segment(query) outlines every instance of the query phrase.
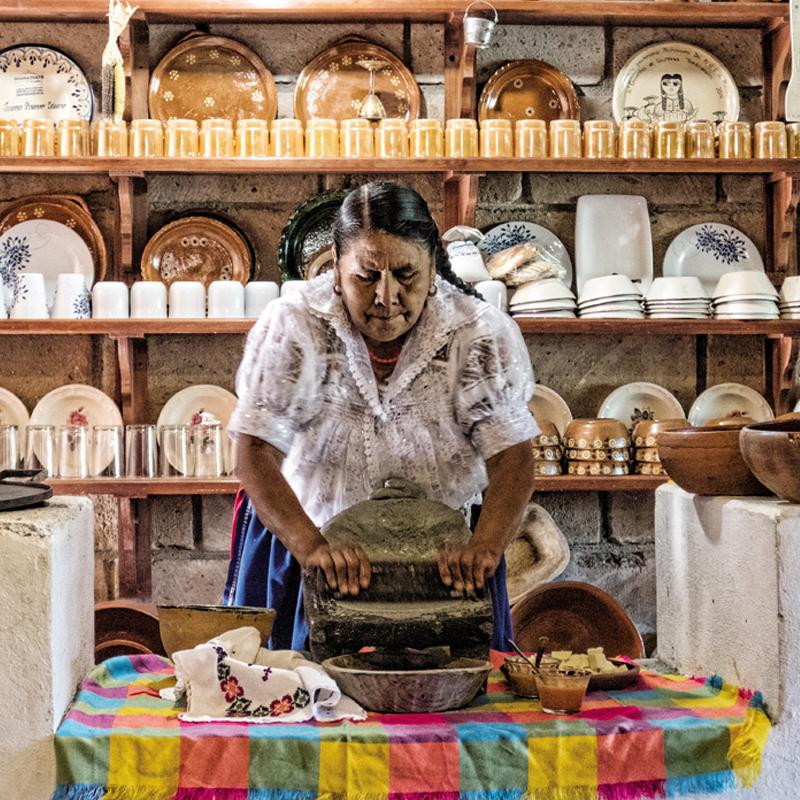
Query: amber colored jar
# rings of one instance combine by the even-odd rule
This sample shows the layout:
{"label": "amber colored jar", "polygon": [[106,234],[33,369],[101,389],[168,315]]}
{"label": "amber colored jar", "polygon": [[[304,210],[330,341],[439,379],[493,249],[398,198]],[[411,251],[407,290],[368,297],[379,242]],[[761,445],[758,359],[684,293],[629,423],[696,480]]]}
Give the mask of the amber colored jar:
{"label": "amber colored jar", "polygon": [[408,129],[404,119],[400,118],[386,118],[379,121],[375,130],[375,151],[379,158],[405,158],[409,156],[408,143]]}
{"label": "amber colored jar", "polygon": [[580,158],[582,154],[582,147],[580,122],[576,120],[551,120],[549,134],[549,154],[551,158]]}
{"label": "amber colored jar", "polygon": [[794,122],[796,123],[787,123],[786,127],[787,137],[787,157],[792,158],[800,158],[800,123]]}
{"label": "amber colored jar", "polygon": [[691,159],[706,159],[715,157],[715,131],[713,123],[706,121],[695,121],[687,124],[685,128],[685,157]]}
{"label": "amber colored jar", "polygon": [[16,119],[0,119],[0,156],[4,157],[15,156],[19,156],[19,125]]}
{"label": "amber colored jar", "polygon": [[513,158],[514,147],[513,140],[513,130],[511,120],[503,118],[501,119],[487,119],[482,121],[480,127],[480,154],[482,158]]}
{"label": "amber colored jar", "polygon": [[654,135],[654,154],[656,158],[663,159],[674,159],[683,158],[685,154],[685,129],[683,123],[671,121],[661,121],[656,124]]}
{"label": "amber colored jar", "polygon": [[787,137],[785,123],[778,121],[763,121],[755,124],[754,139],[754,154],[756,158],[765,159],[787,158]]}
{"label": "amber colored jar", "polygon": [[70,119],[61,119],[56,124],[55,152],[59,157],[81,157],[90,155],[90,129],[88,120]]}
{"label": "amber colored jar", "polygon": [[269,131],[268,122],[263,119],[242,119],[237,121],[234,142],[234,152],[237,157],[266,157],[269,153]]}
{"label": "amber colored jar", "polygon": [[609,120],[590,120],[584,123],[583,130],[584,157],[595,159],[607,159],[616,157],[616,133],[614,123]]}
{"label": "amber colored jar", "polygon": [[165,155],[171,158],[196,157],[198,150],[198,129],[197,122],[192,119],[181,119],[176,118],[167,120],[165,136]]}
{"label": "amber colored jar", "polygon": [[411,158],[441,158],[444,154],[444,139],[442,127],[440,121],[436,119],[418,119],[411,122],[409,130],[409,147]]}
{"label": "amber colored jar", "polygon": [[723,121],[718,128],[718,154],[720,159],[747,159],[752,157],[752,135],[749,123],[745,122],[735,122]]}
{"label": "amber colored jar", "polygon": [[128,134],[126,121],[107,118],[101,118],[94,122],[92,128],[92,148],[93,154],[99,157],[124,157],[128,155]]}
{"label": "amber colored jar", "polygon": [[648,122],[635,120],[624,120],[620,125],[618,139],[618,154],[620,158],[629,159],[645,159],[651,156],[651,146],[652,132]]}
{"label": "amber colored jar", "polygon": [[446,156],[450,158],[473,158],[479,155],[479,139],[478,126],[476,120],[469,118],[455,118],[447,120],[445,128],[445,148]]}
{"label": "amber colored jar", "polygon": [[25,119],[22,124],[21,155],[28,157],[40,157],[53,156],[55,135],[53,123],[49,120],[31,119]]}
{"label": "amber colored jar", "polygon": [[543,120],[533,119],[525,119],[516,121],[515,130],[515,158],[534,158],[541,159],[547,157],[548,149],[547,123]]}
{"label": "amber colored jar", "polygon": [[340,155],[345,158],[372,158],[374,154],[374,133],[372,124],[369,120],[360,118],[341,120],[340,145]]}
{"label": "amber colored jar", "polygon": [[[280,157],[300,157],[304,155],[304,133],[302,123],[299,119],[288,118],[284,119],[276,119],[272,124],[270,140],[270,151],[273,156]],[[338,153],[338,140],[337,145],[333,157]]]}
{"label": "amber colored jar", "polygon": [[207,158],[216,158],[231,157],[233,153],[233,125],[231,120],[226,118],[209,118],[203,120],[201,124],[199,144],[200,143],[200,155]]}
{"label": "amber colored jar", "polygon": [[141,158],[164,157],[164,130],[162,122],[156,119],[137,119],[130,122],[129,135],[129,154],[133,157]]}

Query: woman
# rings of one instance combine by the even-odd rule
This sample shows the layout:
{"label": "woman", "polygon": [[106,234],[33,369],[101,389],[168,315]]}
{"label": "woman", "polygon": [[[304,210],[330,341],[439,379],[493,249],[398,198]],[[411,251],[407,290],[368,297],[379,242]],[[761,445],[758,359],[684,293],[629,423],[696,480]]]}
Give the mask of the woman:
{"label": "woman", "polygon": [[244,490],[236,500],[231,561],[224,599],[227,604],[270,606],[277,611],[271,647],[304,649],[307,630],[302,608],[301,569],[322,567],[330,585],[351,596],[370,585],[370,564],[361,547],[328,545],[319,528],[335,514],[363,500],[388,477],[405,477],[422,486],[430,497],[467,512],[475,496],[485,489],[482,510],[469,543],[445,548],[438,561],[442,581],[460,591],[470,592],[487,584],[493,600],[495,622],[494,647],[505,649],[511,632],[503,552],[516,530],[533,489],[531,438],[538,430],[526,405],[533,391],[532,366],[520,332],[506,315],[489,305],[452,273],[436,227],[424,200],[409,188],[375,181],[349,193],[334,224],[333,270],[309,282],[301,292],[270,304],[250,333],[237,377],[238,404],[228,426],[238,439],[237,472]]}

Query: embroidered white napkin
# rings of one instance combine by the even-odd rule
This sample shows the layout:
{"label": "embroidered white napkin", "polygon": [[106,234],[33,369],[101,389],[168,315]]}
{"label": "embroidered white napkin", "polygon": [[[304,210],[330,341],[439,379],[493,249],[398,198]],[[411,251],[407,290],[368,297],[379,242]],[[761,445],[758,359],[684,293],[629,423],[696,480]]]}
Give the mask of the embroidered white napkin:
{"label": "embroidered white napkin", "polygon": [[335,682],[322,668],[293,651],[272,651],[259,647],[260,637],[256,628],[243,627],[229,632],[191,650],[179,651],[173,654],[178,684],[175,690],[164,690],[162,696],[173,698],[185,688],[187,699],[187,710],[178,716],[185,721],[215,721],[232,719],[259,723],[282,722],[303,722],[313,719],[323,722],[345,719],[366,720],[366,712],[350,698],[342,695]]}

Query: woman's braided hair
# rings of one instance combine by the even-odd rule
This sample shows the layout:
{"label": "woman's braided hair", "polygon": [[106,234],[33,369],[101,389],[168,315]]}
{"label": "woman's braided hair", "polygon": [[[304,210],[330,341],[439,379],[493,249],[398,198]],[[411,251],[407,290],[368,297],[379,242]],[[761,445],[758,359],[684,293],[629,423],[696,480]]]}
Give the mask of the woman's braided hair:
{"label": "woman's braided hair", "polygon": [[466,294],[483,299],[473,287],[463,281],[453,272],[447,255],[441,242],[439,231],[431,215],[426,202],[418,193],[409,187],[385,181],[373,181],[356,188],[347,195],[339,211],[333,227],[333,238],[337,254],[345,253],[353,240],[365,231],[378,231],[418,242],[424,245],[433,256],[436,272],[444,279]]}

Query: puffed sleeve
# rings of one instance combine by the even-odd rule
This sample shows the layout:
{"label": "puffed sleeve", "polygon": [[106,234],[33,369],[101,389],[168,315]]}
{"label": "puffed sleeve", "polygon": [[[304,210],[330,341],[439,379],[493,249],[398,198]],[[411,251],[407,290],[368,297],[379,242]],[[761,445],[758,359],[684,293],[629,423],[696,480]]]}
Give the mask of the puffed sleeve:
{"label": "puffed sleeve", "polygon": [[475,323],[462,331],[456,355],[458,359],[455,388],[455,409],[458,422],[485,461],[511,446],[529,440],[540,431],[527,405],[534,391],[534,377],[529,355],[519,328],[503,312],[489,307]]}
{"label": "puffed sleeve", "polygon": [[236,375],[237,404],[227,428],[232,432],[246,434],[264,440],[286,455],[296,433],[316,415],[320,406],[320,390],[325,362],[324,353],[318,352],[309,317],[300,306],[279,299],[267,307],[247,337],[244,355]]}

